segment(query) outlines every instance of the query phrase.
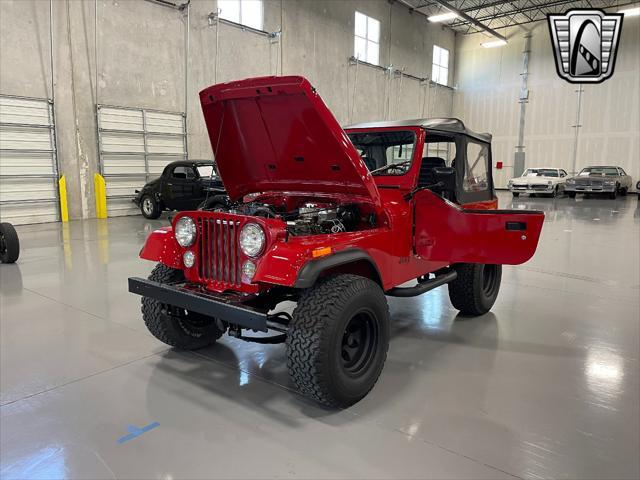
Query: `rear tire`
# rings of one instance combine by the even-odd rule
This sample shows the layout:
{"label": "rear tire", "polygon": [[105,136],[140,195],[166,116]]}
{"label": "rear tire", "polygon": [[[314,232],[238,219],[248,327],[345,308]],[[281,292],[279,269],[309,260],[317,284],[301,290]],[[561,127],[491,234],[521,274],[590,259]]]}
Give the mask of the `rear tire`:
{"label": "rear tire", "polygon": [[301,393],[326,406],[344,408],[354,404],[366,396],[375,384],[385,363],[389,342],[389,311],[385,295],[381,288],[370,279],[356,275],[344,274],[322,280],[303,294],[295,309],[286,340],[288,372],[293,382]]}
{"label": "rear tire", "polygon": [[20,249],[19,238],[15,229],[11,223],[0,223],[0,263],[15,263],[19,257]]}
{"label": "rear tire", "polygon": [[498,295],[501,281],[502,265],[478,264],[458,264],[453,267],[457,273],[457,279],[448,284],[449,297],[452,305],[464,315],[477,316],[487,313],[493,307]]}
{"label": "rear tire", "polygon": [[150,195],[144,195],[141,200],[140,207],[141,212],[144,217],[148,219],[156,219],[160,217],[162,211],[158,202]]}
{"label": "rear tire", "polygon": [[[157,300],[147,297],[143,297],[141,310],[145,324],[151,333],[159,340],[168,345],[186,350],[193,350],[205,347],[214,343],[224,332],[218,328],[216,319],[161,303]],[[171,268],[159,263],[149,276],[149,280],[165,284],[169,284],[184,281],[184,275],[182,271]]]}

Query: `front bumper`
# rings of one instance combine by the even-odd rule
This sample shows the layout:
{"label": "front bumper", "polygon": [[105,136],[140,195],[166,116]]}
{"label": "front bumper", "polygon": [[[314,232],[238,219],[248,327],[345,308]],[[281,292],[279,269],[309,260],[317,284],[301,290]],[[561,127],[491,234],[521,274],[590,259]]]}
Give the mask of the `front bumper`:
{"label": "front bumper", "polygon": [[549,194],[554,192],[555,186],[553,185],[543,185],[537,188],[529,185],[511,185],[508,187],[511,192],[519,193],[532,194],[540,193],[545,194],[545,193]]}
{"label": "front bumper", "polygon": [[135,205],[139,207],[141,202],[142,196],[141,192],[138,190],[135,191],[135,196],[131,200]]}
{"label": "front bumper", "polygon": [[195,312],[246,328],[267,332],[267,313],[242,303],[238,295],[217,294],[206,290],[199,285],[186,283],[182,284],[164,284],[153,281],[135,277],[128,278],[129,292],[146,297],[155,299],[163,303]]}
{"label": "front bumper", "polygon": [[615,184],[613,185],[591,185],[593,186],[585,185],[568,185],[568,183],[565,187],[565,192],[586,193],[613,193],[616,188]]}

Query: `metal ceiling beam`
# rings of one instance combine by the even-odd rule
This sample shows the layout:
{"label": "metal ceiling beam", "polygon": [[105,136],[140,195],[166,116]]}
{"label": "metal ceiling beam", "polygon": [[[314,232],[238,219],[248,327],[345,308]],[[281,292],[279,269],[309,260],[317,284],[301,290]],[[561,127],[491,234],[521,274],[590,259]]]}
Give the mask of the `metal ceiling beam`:
{"label": "metal ceiling beam", "polygon": [[[534,5],[524,8],[510,10],[502,12],[498,14],[488,14],[483,16],[479,16],[477,20],[479,22],[507,17],[512,15],[523,14],[526,12],[534,11],[538,10],[546,16],[547,8],[555,7],[575,3],[579,3],[574,0],[557,0],[559,1],[550,2],[543,5]],[[469,22],[466,19],[455,21],[450,25],[453,28],[474,22]]]}
{"label": "metal ceiling beam", "polygon": [[446,1],[444,0],[436,0],[434,1],[450,11],[456,14],[467,22],[475,26],[480,29],[485,31],[495,37],[506,42],[508,39],[491,28],[462,11],[455,8]]}

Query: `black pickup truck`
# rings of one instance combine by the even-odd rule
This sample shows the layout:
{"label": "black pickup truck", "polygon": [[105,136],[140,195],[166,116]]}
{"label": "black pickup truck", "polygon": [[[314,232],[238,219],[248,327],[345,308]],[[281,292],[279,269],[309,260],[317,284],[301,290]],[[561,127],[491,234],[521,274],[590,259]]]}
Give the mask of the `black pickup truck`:
{"label": "black pickup truck", "polygon": [[167,165],[160,177],[149,182],[141,189],[136,191],[136,196],[132,201],[139,207],[143,216],[150,219],[157,219],[164,210],[194,210],[205,207],[215,209],[217,201],[222,206],[226,203],[227,199],[223,184],[216,170],[215,162],[209,161],[176,161]]}

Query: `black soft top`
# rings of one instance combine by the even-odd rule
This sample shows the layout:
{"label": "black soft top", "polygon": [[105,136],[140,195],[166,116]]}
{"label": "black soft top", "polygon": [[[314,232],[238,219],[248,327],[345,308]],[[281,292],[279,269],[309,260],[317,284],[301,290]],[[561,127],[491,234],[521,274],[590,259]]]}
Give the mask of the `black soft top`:
{"label": "black soft top", "polygon": [[389,127],[420,127],[428,131],[461,134],[468,136],[486,143],[490,143],[492,138],[491,134],[487,133],[478,133],[468,129],[460,119],[454,118],[423,118],[421,119],[415,119],[388,121],[369,122],[356,124],[345,127],[345,130],[354,129],[380,128]]}

